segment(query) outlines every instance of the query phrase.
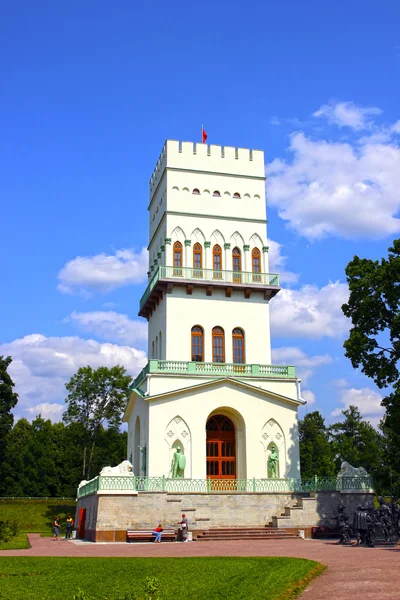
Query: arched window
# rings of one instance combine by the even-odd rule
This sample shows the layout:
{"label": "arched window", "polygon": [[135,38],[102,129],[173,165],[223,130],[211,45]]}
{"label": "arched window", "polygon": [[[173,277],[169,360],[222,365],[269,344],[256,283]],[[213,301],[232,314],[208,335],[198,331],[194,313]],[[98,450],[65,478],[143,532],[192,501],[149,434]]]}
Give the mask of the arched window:
{"label": "arched window", "polygon": [[213,363],[225,363],[224,331],[222,327],[217,326],[212,329],[212,343]]}
{"label": "arched window", "polygon": [[258,248],[254,248],[252,252],[252,263],[253,281],[261,281],[261,254],[259,249]]}
{"label": "arched window", "polygon": [[221,197],[221,195],[219,191],[217,190],[216,189],[213,193],[213,196],[217,197]]}
{"label": "arched window", "polygon": [[159,353],[158,358],[161,359],[162,357],[162,333],[160,330],[159,337]]}
{"label": "arched window", "polygon": [[193,247],[193,276],[196,277],[201,277],[203,276],[202,271],[202,247],[200,243],[195,243]]}
{"label": "arched window", "polygon": [[200,195],[200,192],[198,188],[194,188],[192,192],[192,194],[196,195]]}
{"label": "arched window", "polygon": [[217,279],[221,279],[222,277],[222,251],[221,247],[217,244],[213,246],[213,278]]}
{"label": "arched window", "polygon": [[233,276],[233,282],[241,282],[241,274],[240,274],[242,269],[241,264],[241,253],[238,247],[235,247],[232,252],[232,256]]}
{"label": "arched window", "polygon": [[153,339],[152,344],[152,357],[154,360],[155,356],[155,343]]}
{"label": "arched window", "polygon": [[155,357],[156,359],[160,358],[158,356],[158,336],[156,336],[155,345]]}
{"label": "arched window", "polygon": [[194,326],[191,330],[191,360],[195,362],[203,362],[204,358],[204,333],[202,327],[198,326]]}
{"label": "arched window", "polygon": [[233,198],[237,198],[240,199],[241,197],[239,193],[237,192],[233,194]]}
{"label": "arched window", "polygon": [[175,275],[182,275],[182,244],[178,241],[174,243],[173,250],[173,264],[174,268],[173,273]]}
{"label": "arched window", "polygon": [[233,363],[238,364],[245,364],[244,339],[244,331],[240,328],[234,328],[232,332],[233,354]]}

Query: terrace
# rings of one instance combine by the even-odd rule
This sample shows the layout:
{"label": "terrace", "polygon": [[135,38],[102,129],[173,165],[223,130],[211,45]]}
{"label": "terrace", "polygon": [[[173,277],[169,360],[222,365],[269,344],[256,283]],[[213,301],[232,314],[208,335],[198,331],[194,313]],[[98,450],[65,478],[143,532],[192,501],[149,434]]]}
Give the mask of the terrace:
{"label": "terrace", "polygon": [[250,298],[252,293],[262,291],[265,300],[269,300],[280,291],[278,274],[247,272],[228,270],[219,270],[200,268],[158,266],[141,299],[139,315],[148,319],[154,307],[158,304],[164,293],[170,293],[175,285],[185,286],[187,294],[191,295],[194,286],[204,288],[207,296],[212,296],[213,289],[224,289],[226,297],[230,297],[233,290],[242,290],[245,298]]}
{"label": "terrace", "polygon": [[232,377],[249,377],[296,379],[295,366],[268,365],[254,364],[213,363],[186,361],[157,360],[152,359],[147,364],[133,382],[131,389],[137,389],[143,382],[148,374],[184,375],[193,376],[212,376],[219,377],[223,376]]}

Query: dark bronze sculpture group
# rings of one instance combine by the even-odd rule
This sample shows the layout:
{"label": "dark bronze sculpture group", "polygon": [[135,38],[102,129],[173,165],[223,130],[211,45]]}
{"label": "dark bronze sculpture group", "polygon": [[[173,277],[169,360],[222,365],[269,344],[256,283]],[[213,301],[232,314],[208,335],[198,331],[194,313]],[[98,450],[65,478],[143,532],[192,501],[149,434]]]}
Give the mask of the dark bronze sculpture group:
{"label": "dark bronze sculpture group", "polygon": [[382,496],[379,500],[379,509],[367,508],[359,505],[353,515],[353,522],[351,523],[343,501],[337,508],[336,522],[340,533],[339,544],[348,545],[352,545],[355,538],[357,546],[374,547],[378,545],[392,546],[397,545],[400,535],[400,506],[393,500],[388,504]]}

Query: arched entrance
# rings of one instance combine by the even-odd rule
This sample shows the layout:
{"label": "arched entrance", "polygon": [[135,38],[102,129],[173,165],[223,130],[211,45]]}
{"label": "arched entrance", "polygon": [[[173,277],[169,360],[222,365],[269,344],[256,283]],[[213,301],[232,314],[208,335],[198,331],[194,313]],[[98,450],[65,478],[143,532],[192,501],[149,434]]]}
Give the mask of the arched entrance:
{"label": "arched entrance", "polygon": [[207,422],[206,427],[207,461],[207,478],[214,479],[236,479],[236,442],[235,427],[232,421],[224,415],[218,414],[210,417]]}

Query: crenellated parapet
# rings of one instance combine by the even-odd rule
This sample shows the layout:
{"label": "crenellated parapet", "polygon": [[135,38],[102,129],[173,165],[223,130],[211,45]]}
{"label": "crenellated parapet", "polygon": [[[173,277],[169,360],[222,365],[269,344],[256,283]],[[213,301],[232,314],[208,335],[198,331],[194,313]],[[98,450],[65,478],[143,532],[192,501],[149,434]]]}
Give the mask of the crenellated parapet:
{"label": "crenellated parapet", "polygon": [[182,142],[174,140],[167,140],[160,155],[150,180],[150,197],[155,192],[166,169],[176,169],[201,172],[247,177],[261,179],[265,179],[264,160],[264,151],[232,147],[189,142]]}

